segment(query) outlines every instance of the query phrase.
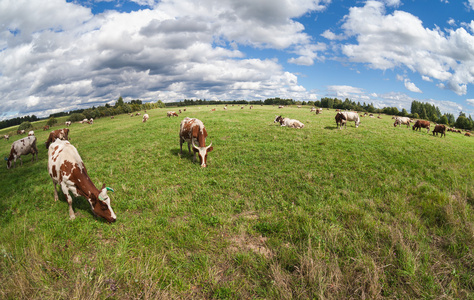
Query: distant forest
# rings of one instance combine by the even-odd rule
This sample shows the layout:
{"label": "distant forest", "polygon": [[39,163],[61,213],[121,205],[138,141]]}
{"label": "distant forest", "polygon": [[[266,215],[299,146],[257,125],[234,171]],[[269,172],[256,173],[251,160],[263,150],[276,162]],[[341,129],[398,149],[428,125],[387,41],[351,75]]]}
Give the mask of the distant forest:
{"label": "distant forest", "polygon": [[[452,114],[442,114],[438,107],[431,104],[414,101],[411,104],[411,111],[409,114],[406,109],[399,110],[395,107],[385,107],[381,109],[375,108],[372,103],[369,104],[352,101],[346,98],[344,101],[336,98],[324,98],[314,101],[296,101],[292,99],[271,98],[264,100],[249,101],[245,100],[221,101],[201,99],[186,99],[178,102],[164,103],[160,100],[154,103],[151,102],[145,103],[138,99],[126,103],[121,96],[113,106],[108,105],[66,112],[52,114],[47,118],[55,118],[69,115],[68,120],[73,121],[78,121],[83,119],[98,118],[116,115],[155,108],[176,107],[199,105],[237,104],[244,105],[300,105],[313,106],[323,108],[350,110],[379,114],[383,113],[389,115],[405,116],[418,119],[423,119],[457,128],[470,130],[474,129],[474,122],[471,116],[461,112],[457,118]],[[33,115],[2,121],[0,123],[0,129],[21,124],[24,122],[33,122],[41,119]]]}

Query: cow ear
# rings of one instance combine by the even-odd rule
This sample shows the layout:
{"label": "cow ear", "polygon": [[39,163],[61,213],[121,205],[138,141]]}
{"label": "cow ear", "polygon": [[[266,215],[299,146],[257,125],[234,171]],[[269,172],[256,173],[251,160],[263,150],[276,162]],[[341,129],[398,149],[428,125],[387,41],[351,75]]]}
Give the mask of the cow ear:
{"label": "cow ear", "polygon": [[102,191],[105,187],[106,189],[106,187],[105,183],[104,183],[101,189]]}
{"label": "cow ear", "polygon": [[207,151],[208,153],[212,151],[213,149],[212,145],[211,147],[209,147]]}

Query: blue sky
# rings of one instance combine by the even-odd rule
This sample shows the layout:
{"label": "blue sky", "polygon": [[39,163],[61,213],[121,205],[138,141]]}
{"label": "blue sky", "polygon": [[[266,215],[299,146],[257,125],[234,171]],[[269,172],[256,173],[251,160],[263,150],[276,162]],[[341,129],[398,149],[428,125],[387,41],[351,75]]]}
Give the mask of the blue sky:
{"label": "blue sky", "polygon": [[193,98],[224,100],[256,100],[277,97],[306,101],[334,97],[373,104],[377,107],[393,106],[409,110],[412,100],[433,103],[444,113],[452,113],[457,117],[460,111],[474,116],[474,0],[382,0],[360,1],[325,0],[203,0],[199,1],[173,0],[68,1],[62,0],[0,0],[0,120],[26,115],[45,117],[52,113],[114,103],[120,95],[127,101],[134,99],[169,102]]}

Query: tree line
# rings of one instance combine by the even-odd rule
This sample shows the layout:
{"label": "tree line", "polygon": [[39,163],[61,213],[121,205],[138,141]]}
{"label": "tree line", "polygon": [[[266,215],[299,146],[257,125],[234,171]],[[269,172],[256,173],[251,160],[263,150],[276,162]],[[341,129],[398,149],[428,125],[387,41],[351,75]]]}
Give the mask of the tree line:
{"label": "tree line", "polygon": [[[126,113],[129,114],[137,111],[157,108],[172,107],[178,107],[200,105],[215,105],[224,104],[255,105],[306,105],[324,108],[358,111],[379,114],[381,113],[389,115],[404,116],[419,119],[423,119],[457,128],[470,130],[474,129],[474,122],[471,116],[461,112],[456,120],[453,114],[448,113],[442,114],[439,108],[432,104],[416,101],[412,101],[410,114],[404,107],[400,112],[396,107],[375,108],[372,103],[369,104],[352,101],[347,98],[344,101],[337,98],[331,98],[325,97],[315,101],[296,101],[292,99],[277,98],[269,98],[263,101],[259,100],[248,101],[246,100],[238,100],[224,101],[200,99],[184,99],[184,101],[164,103],[160,100],[154,103],[151,102],[145,103],[138,99],[125,102],[121,96],[113,106],[107,104],[101,106],[67,112],[63,112],[52,114],[48,118],[55,118],[63,116],[69,116],[68,120],[74,122],[92,118],[95,119],[103,117],[112,116]],[[2,121],[0,123],[0,129],[21,124],[24,122],[31,122],[41,120],[34,115]]]}

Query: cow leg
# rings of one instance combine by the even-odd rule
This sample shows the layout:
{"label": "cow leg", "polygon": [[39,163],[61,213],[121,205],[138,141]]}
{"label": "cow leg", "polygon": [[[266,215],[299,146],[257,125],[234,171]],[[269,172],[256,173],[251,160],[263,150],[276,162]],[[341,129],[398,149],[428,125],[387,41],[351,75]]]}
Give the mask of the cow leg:
{"label": "cow leg", "polygon": [[56,184],[53,180],[54,190],[54,200],[57,201],[58,199],[58,195],[56,187]]}
{"label": "cow leg", "polygon": [[72,198],[67,187],[63,184],[61,184],[61,188],[65,196],[66,196],[69,207],[69,212],[70,220],[74,220],[75,219],[75,215],[72,206]]}
{"label": "cow leg", "polygon": [[182,154],[182,147],[183,141],[180,137],[180,154]]}

